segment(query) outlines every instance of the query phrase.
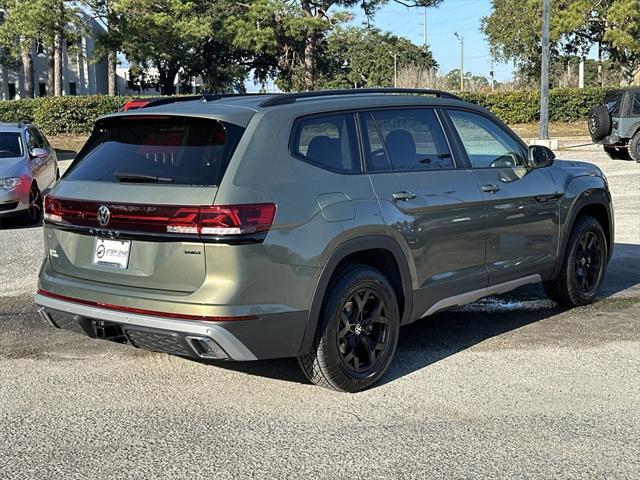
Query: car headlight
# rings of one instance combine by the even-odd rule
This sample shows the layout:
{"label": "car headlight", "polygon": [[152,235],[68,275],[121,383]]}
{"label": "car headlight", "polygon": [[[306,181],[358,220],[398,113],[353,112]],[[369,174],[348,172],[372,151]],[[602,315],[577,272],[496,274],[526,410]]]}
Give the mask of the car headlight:
{"label": "car headlight", "polygon": [[21,181],[19,177],[9,177],[5,178],[0,178],[0,188],[8,190],[10,190],[20,185]]}

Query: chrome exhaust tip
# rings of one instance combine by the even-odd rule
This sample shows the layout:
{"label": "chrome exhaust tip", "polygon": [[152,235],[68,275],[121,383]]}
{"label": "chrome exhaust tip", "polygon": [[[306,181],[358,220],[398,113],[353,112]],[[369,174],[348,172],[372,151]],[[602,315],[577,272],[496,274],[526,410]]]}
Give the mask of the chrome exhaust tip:
{"label": "chrome exhaust tip", "polygon": [[204,359],[211,359],[222,360],[230,358],[226,353],[214,340],[209,337],[189,336],[186,339],[188,344],[198,357]]}

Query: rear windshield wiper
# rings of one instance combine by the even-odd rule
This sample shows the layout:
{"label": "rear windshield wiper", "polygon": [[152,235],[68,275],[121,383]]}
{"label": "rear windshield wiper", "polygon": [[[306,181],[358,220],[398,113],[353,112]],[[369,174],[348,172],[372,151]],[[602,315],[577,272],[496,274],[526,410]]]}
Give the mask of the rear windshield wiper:
{"label": "rear windshield wiper", "polygon": [[174,182],[174,179],[169,177],[161,177],[150,175],[131,173],[117,172],[113,174],[118,180],[119,182],[138,183],[170,183]]}

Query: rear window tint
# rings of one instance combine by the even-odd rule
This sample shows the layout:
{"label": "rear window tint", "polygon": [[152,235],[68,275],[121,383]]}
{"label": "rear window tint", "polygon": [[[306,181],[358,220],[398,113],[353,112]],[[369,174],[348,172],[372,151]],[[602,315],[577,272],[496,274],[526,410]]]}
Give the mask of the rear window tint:
{"label": "rear window tint", "polygon": [[18,133],[0,132],[0,158],[10,158],[21,157],[23,154],[22,142],[20,134]]}
{"label": "rear window tint", "polygon": [[298,121],[294,127],[293,154],[304,160],[325,169],[347,173],[360,172],[360,165],[354,114],[347,114],[334,114],[304,118]]}
{"label": "rear window tint", "polygon": [[141,118],[131,117],[110,119],[98,128],[65,177],[68,180],[85,180],[111,182],[147,182],[157,178],[159,183],[183,185],[219,185],[231,156],[244,130],[238,126],[215,120],[181,117]]}

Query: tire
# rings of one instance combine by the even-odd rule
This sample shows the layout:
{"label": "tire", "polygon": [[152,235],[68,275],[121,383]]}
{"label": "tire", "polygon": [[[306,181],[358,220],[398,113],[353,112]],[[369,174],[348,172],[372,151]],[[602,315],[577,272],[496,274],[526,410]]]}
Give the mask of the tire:
{"label": "tire", "polygon": [[603,280],[607,262],[608,248],[604,230],[596,218],[586,215],[580,215],[576,220],[568,242],[561,270],[557,278],[551,281],[542,283],[549,298],[562,306],[571,307],[584,305],[594,302]]}
{"label": "tire", "polygon": [[634,135],[629,142],[628,151],[631,158],[640,164],[640,130]]}
{"label": "tire", "polygon": [[[299,365],[308,379],[316,385],[344,392],[355,392],[363,390],[373,385],[384,375],[390,364],[397,345],[400,322],[398,302],[392,286],[387,278],[376,269],[363,265],[351,265],[342,271],[329,286],[322,307],[312,348],[309,354],[298,357]],[[376,317],[375,312],[381,313]]]}
{"label": "tire", "polygon": [[36,183],[33,183],[31,187],[29,199],[29,207],[23,214],[25,222],[29,225],[33,225],[39,223],[42,218],[43,202],[43,198],[41,193]]}
{"label": "tire", "polygon": [[612,122],[611,115],[606,105],[598,105],[590,110],[588,114],[587,121],[588,128],[593,142],[598,142],[606,137],[611,133],[612,127]]}
{"label": "tire", "polygon": [[628,160],[631,158],[629,152],[626,148],[621,148],[609,146],[604,146],[604,150],[611,159],[618,160]]}

